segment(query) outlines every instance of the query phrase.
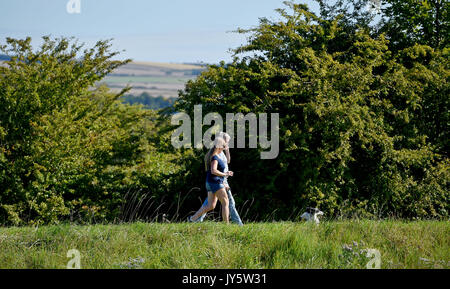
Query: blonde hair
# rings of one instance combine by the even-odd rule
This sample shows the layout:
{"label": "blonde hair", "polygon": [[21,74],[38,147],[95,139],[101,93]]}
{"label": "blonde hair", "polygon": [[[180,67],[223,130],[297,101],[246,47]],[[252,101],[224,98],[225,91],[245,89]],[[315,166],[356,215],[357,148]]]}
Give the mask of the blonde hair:
{"label": "blonde hair", "polygon": [[[224,132],[219,132],[217,135],[218,137],[223,138],[226,142],[230,141],[231,140],[231,136],[228,133]],[[228,141],[227,140],[228,138]]]}
{"label": "blonde hair", "polygon": [[210,148],[210,149],[205,156],[204,160],[205,162],[205,169],[207,172],[210,168],[212,156],[213,156],[216,149],[219,148],[224,148],[224,147],[226,143],[223,137],[216,137],[214,141],[214,146]]}

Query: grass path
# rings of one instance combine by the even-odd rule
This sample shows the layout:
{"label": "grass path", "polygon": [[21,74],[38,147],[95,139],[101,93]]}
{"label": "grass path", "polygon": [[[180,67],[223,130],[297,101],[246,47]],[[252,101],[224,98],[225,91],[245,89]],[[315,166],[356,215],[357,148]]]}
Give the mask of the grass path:
{"label": "grass path", "polygon": [[24,227],[0,228],[0,268],[65,268],[70,258],[66,257],[69,249],[77,249],[81,255],[80,263],[82,268],[272,268],[366,268],[367,262],[374,258],[366,258],[364,249],[377,249],[380,253],[381,268],[450,268],[450,225],[448,221],[423,221],[413,222],[391,221],[334,221],[322,223],[318,226],[310,223],[294,223],[288,222],[247,224],[242,227],[210,222],[199,224],[176,223],[172,224],[148,223],[138,223],[118,225],[95,225],[83,226],[67,225],[47,226],[38,228]]}

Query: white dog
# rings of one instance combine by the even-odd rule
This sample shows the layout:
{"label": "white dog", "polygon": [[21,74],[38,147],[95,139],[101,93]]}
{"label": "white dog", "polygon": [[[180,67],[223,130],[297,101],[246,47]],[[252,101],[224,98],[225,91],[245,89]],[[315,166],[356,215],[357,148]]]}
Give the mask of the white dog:
{"label": "white dog", "polygon": [[324,213],[318,209],[316,208],[307,207],[306,210],[306,212],[301,215],[301,218],[304,220],[309,221],[313,221],[317,224],[321,223],[320,222],[318,216],[322,216]]}

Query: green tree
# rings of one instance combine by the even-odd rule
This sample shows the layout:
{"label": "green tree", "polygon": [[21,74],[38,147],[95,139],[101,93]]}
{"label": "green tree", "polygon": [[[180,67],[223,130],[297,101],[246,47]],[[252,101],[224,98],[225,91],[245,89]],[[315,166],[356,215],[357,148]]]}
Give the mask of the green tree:
{"label": "green tree", "polygon": [[380,24],[380,33],[386,33],[389,37],[392,46],[398,49],[400,49],[417,44],[427,45],[435,49],[448,47],[449,43],[450,27],[450,5],[449,1],[441,0],[410,0],[406,1],[392,0],[386,0],[383,12],[383,18]]}
{"label": "green tree", "polygon": [[[389,46],[391,51],[398,51],[416,44],[427,45],[436,49],[442,49],[449,46],[450,24],[450,5],[449,1],[441,0],[344,0],[333,1],[327,0],[315,0],[320,4],[321,17],[328,20],[339,17],[339,22],[347,31],[361,29],[368,29],[372,36],[379,35],[384,33],[389,41]],[[379,3],[379,10],[367,8],[378,5]]]}
{"label": "green tree", "polygon": [[[350,28],[340,15],[327,20],[312,13],[306,5],[285,2],[288,8],[278,9],[283,21],[276,21],[262,18],[257,28],[237,30],[248,35],[248,43],[236,49],[233,63],[212,65],[195,80],[189,82],[174,108],[192,113],[194,104],[203,104],[204,114],[214,111],[224,115],[228,112],[280,113],[280,156],[274,160],[259,160],[258,151],[247,149],[234,150],[233,169],[236,173],[232,184],[237,188],[242,199],[256,199],[252,213],[261,217],[277,216],[287,218],[297,215],[305,205],[319,206],[331,215],[348,214],[375,216],[426,217],[448,216],[450,175],[449,171],[448,152],[436,139],[442,136],[435,126],[426,131],[424,119],[434,108],[428,106],[432,95],[438,95],[444,111],[448,111],[448,101],[444,93],[448,91],[448,50],[438,50],[425,45],[415,44],[400,51],[391,51],[388,40],[384,34],[373,34],[369,28]],[[444,118],[444,112],[438,118]]]}
{"label": "green tree", "polygon": [[138,107],[122,104],[120,98],[129,88],[114,94],[105,87],[96,87],[96,82],[119,66],[129,62],[112,60],[118,53],[110,51],[110,41],[100,41],[92,48],[82,51],[82,46],[66,38],[56,39],[44,37],[44,44],[36,52],[31,45],[31,39],[19,40],[8,38],[1,50],[12,58],[0,67],[0,222],[17,224],[32,223],[53,223],[65,218],[109,220],[120,216],[120,208],[125,201],[126,192],[137,190],[147,190],[153,195],[168,191],[166,175],[174,172],[175,168],[171,161],[172,155],[160,153],[151,143],[157,133],[156,122],[158,117],[155,112]]}

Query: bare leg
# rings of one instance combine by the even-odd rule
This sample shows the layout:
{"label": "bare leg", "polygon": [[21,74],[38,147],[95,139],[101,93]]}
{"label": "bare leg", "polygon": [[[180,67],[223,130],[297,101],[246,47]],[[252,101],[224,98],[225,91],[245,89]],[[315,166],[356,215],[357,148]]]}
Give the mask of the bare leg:
{"label": "bare leg", "polygon": [[203,206],[191,217],[192,221],[195,221],[201,216],[205,213],[214,209],[217,203],[218,198],[217,197],[216,195],[211,192],[208,192],[208,204],[207,206]]}
{"label": "bare leg", "polygon": [[222,209],[222,217],[224,222],[228,224],[229,222],[229,201],[228,196],[226,192],[225,188],[221,188],[223,189],[218,190],[215,194],[221,203]]}

